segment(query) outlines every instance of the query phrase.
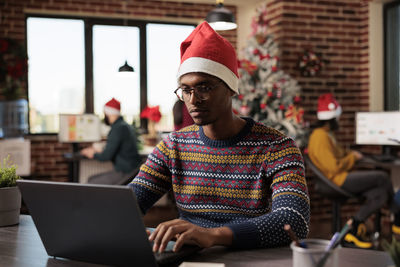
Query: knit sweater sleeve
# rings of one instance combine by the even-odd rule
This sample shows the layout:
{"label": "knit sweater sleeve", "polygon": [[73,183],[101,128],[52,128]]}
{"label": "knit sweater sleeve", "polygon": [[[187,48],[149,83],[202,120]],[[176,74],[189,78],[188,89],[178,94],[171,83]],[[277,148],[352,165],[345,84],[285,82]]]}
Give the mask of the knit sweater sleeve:
{"label": "knit sweater sleeve", "polygon": [[241,248],[274,247],[288,245],[291,241],[287,234],[283,229],[285,224],[290,224],[293,230],[299,238],[304,238],[308,235],[310,214],[309,198],[305,175],[303,159],[299,150],[291,139],[285,137],[274,145],[268,152],[260,174],[270,181],[270,188],[272,195],[272,203],[270,212],[260,216],[249,219],[242,223],[226,225],[233,231],[233,246]]}
{"label": "knit sweater sleeve", "polygon": [[169,151],[167,146],[168,140],[163,140],[155,147],[153,151],[148,157],[145,163],[142,165],[138,174],[129,185],[133,188],[136,195],[139,206],[144,214],[159,198],[161,198],[171,187],[171,174],[168,167]]}

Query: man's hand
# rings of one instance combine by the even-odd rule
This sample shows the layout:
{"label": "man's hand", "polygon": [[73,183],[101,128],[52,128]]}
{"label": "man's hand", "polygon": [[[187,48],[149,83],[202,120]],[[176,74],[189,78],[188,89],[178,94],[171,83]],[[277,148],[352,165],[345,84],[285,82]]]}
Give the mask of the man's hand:
{"label": "man's hand", "polygon": [[86,148],[81,150],[80,153],[82,155],[90,159],[93,159],[95,152],[94,148],[92,147],[88,147]]}
{"label": "man's hand", "polygon": [[159,224],[152,234],[149,236],[149,240],[154,241],[153,252],[163,252],[165,249],[169,241],[176,239],[176,243],[173,249],[174,252],[178,251],[182,246],[184,244],[194,244],[205,248],[217,245],[228,245],[232,244],[233,234],[229,227],[211,228],[204,228],[180,219],[176,219]]}

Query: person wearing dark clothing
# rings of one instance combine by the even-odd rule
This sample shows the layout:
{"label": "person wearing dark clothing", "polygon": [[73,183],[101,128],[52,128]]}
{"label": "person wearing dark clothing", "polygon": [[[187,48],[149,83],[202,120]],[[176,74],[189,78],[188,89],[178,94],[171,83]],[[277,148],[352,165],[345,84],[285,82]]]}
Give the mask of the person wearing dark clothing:
{"label": "person wearing dark clothing", "polygon": [[128,179],[137,173],[141,163],[140,156],[137,149],[137,141],[133,127],[126,123],[120,115],[120,103],[114,98],[105,104],[104,111],[106,124],[111,125],[111,129],[108,134],[106,146],[103,151],[98,151],[93,147],[89,147],[82,150],[80,153],[88,158],[100,161],[112,161],[115,170],[94,175],[88,178],[88,183],[103,184],[119,184],[123,183]]}

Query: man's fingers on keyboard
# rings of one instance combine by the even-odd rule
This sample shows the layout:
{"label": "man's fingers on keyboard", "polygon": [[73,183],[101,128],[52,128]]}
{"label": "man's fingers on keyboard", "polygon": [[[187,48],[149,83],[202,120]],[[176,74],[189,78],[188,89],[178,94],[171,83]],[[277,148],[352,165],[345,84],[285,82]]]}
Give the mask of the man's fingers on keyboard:
{"label": "man's fingers on keyboard", "polygon": [[173,248],[174,253],[175,252],[179,251],[182,246],[186,243],[188,243],[185,241],[190,241],[189,238],[190,234],[187,233],[189,232],[184,232],[186,233],[181,234],[179,238],[177,240]]}
{"label": "man's fingers on keyboard", "polygon": [[160,247],[160,252],[164,251],[169,241],[173,240],[178,235],[182,235],[181,233],[185,231],[186,229],[185,225],[179,224],[181,225],[173,225],[169,226],[162,239]]}

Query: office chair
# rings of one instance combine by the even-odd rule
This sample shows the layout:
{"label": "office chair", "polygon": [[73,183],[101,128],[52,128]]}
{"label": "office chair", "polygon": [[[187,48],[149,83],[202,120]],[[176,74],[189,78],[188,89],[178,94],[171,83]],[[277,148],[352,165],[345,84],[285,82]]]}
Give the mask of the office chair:
{"label": "office chair", "polygon": [[[349,199],[357,199],[361,201],[363,200],[363,198],[355,195],[342,189],[342,188],[335,184],[324,175],[312,162],[308,155],[304,155],[304,160],[306,164],[312,171],[317,179],[315,179],[315,189],[318,193],[332,201],[332,233],[339,232],[341,228],[341,211],[340,213],[341,204],[346,202]],[[375,232],[380,233],[380,211],[377,211],[375,218]]]}
{"label": "office chair", "polygon": [[116,184],[119,185],[128,185],[135,177],[139,172],[140,171],[140,167],[146,162],[147,158],[148,157],[143,157],[142,159],[141,157],[141,162],[138,166],[122,179]]}

